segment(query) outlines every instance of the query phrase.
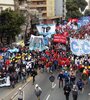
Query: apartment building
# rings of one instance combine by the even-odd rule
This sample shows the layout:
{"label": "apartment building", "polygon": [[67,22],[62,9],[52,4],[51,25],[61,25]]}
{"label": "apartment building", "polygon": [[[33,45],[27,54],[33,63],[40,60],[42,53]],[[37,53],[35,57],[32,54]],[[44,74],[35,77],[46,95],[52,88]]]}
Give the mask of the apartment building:
{"label": "apartment building", "polygon": [[13,11],[15,8],[15,4],[14,0],[0,0],[0,11],[3,10],[7,9],[8,8],[12,9]]}
{"label": "apartment building", "polygon": [[18,0],[23,2],[20,3],[23,5],[21,8],[24,8],[25,4],[24,3],[26,2],[28,4],[29,8],[33,10],[34,9],[35,9],[40,13],[41,13],[42,18],[46,18],[59,17],[57,16],[61,17],[59,16],[65,16],[65,5],[64,7],[65,3],[65,0]]}

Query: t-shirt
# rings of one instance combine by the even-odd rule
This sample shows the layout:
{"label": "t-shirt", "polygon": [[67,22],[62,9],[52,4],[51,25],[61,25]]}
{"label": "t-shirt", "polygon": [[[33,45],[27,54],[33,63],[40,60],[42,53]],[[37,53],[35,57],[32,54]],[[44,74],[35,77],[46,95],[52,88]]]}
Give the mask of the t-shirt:
{"label": "t-shirt", "polygon": [[42,91],[43,90],[39,87],[37,88],[35,88],[35,94],[37,97],[41,95]]}

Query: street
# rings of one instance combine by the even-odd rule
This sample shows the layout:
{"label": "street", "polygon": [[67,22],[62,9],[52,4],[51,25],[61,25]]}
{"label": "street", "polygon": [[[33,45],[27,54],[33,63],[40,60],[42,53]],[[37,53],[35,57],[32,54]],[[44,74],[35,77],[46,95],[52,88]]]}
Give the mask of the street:
{"label": "street", "polygon": [[[58,86],[57,73],[59,72],[55,72],[54,74],[56,78],[55,81],[54,89],[51,89],[51,84],[49,80],[49,73],[48,75],[45,71],[44,73],[40,73],[36,76],[36,80],[35,84],[39,84],[39,85],[42,89],[42,91],[41,100],[65,100],[64,91],[63,93],[63,88],[61,87],[60,89]],[[23,89],[24,93],[24,100],[37,100],[37,99],[34,93],[34,85],[32,85],[32,80],[28,83],[27,84]],[[89,85],[86,85],[84,90],[83,94],[79,94],[78,99],[79,100],[90,100],[88,93],[90,92],[90,88]],[[16,93],[13,93],[13,95],[8,95],[10,96],[2,100],[10,100],[11,97],[14,97],[12,96]],[[0,98],[1,96],[1,91],[3,91],[6,89],[4,88],[1,89],[0,87]],[[17,94],[13,99],[13,100],[17,100]],[[70,94],[70,100],[72,100],[72,94]],[[6,87],[7,92],[13,91],[10,89],[9,91]],[[4,92],[2,93],[3,95],[4,97]],[[19,89],[19,86],[18,87]]]}

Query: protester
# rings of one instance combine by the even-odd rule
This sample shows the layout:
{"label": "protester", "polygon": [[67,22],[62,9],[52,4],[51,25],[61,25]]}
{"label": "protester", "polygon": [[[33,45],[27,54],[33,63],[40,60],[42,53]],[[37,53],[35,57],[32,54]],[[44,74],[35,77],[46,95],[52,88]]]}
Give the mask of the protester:
{"label": "protester", "polygon": [[14,89],[15,85],[15,78],[14,73],[10,75],[10,79],[11,87],[13,87]]}
{"label": "protester", "polygon": [[68,71],[65,71],[63,75],[64,75],[65,84],[70,84],[70,80]]}
{"label": "protester", "polygon": [[42,89],[40,88],[38,84],[36,84],[35,87],[35,95],[37,96],[37,100],[40,100],[40,97],[42,93]]}
{"label": "protester", "polygon": [[83,81],[81,80],[83,79],[79,79],[77,82],[77,86],[79,91],[82,93],[83,93],[84,85]]}
{"label": "protester", "polygon": [[73,85],[72,92],[72,94],[73,100],[77,100],[78,96],[78,89],[77,85]]}
{"label": "protester", "polygon": [[37,74],[37,71],[34,69],[32,69],[31,75],[33,78],[33,86],[35,82],[35,78]]}
{"label": "protester", "polygon": [[59,89],[61,84],[63,88],[63,82],[64,76],[62,70],[58,75],[58,77],[57,77],[59,81]]}
{"label": "protester", "polygon": [[70,84],[72,87],[75,83],[75,80],[76,78],[73,72],[72,72],[70,76]]}
{"label": "protester", "polygon": [[69,100],[69,96],[71,91],[71,89],[69,85],[70,84],[66,84],[63,89],[64,90],[64,94],[66,98],[66,100]]}
{"label": "protester", "polygon": [[23,92],[21,88],[19,88],[18,95],[18,100],[24,100],[24,96]]}

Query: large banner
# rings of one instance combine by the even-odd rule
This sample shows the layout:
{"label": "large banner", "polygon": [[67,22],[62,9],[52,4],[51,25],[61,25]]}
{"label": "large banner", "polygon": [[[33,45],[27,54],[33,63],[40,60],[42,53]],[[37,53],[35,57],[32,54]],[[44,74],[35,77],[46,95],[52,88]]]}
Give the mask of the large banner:
{"label": "large banner", "polygon": [[68,35],[68,32],[65,32],[61,34],[54,34],[54,36],[53,41],[57,43],[62,43],[66,44]]}
{"label": "large banner", "polygon": [[90,17],[88,16],[84,16],[86,17],[81,17],[77,24],[78,24],[78,28],[83,27],[81,26],[88,25],[90,22]]}
{"label": "large banner", "polygon": [[88,54],[90,54],[90,41],[83,39],[85,40],[76,39],[70,38],[70,46],[72,53],[78,56]]}
{"label": "large banner", "polygon": [[36,26],[39,33],[40,34],[44,35],[45,36],[50,38],[52,34],[55,34],[55,24],[41,24]]}
{"label": "large banner", "polygon": [[35,50],[42,51],[46,49],[48,48],[46,47],[44,41],[43,36],[37,36],[31,35],[29,48],[31,50]]}
{"label": "large banner", "polygon": [[54,37],[53,41],[57,43],[62,43],[66,44],[67,39],[66,38],[64,35],[60,34],[55,34]]}

